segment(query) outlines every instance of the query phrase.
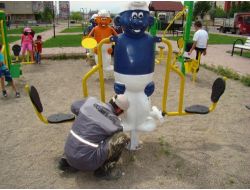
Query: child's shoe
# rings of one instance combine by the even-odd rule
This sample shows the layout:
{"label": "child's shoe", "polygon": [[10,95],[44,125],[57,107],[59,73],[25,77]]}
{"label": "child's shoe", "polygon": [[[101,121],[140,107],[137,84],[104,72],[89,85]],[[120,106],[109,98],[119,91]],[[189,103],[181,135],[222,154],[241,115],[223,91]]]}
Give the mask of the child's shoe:
{"label": "child's shoe", "polygon": [[3,90],[2,92],[4,97],[7,97],[7,93],[6,90]]}
{"label": "child's shoe", "polygon": [[19,98],[20,97],[20,93],[18,92],[16,92],[16,98]]}

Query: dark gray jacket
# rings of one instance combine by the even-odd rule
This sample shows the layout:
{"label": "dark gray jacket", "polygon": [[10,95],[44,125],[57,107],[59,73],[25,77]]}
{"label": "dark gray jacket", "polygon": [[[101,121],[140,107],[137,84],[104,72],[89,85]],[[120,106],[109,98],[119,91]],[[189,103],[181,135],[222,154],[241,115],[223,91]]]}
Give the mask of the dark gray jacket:
{"label": "dark gray jacket", "polygon": [[[75,122],[73,123],[72,130],[67,139],[65,146],[65,154],[68,161],[71,166],[79,170],[86,171],[93,171],[100,167],[104,163],[108,156],[108,141],[111,136],[116,133],[123,130],[121,123],[118,117],[114,114],[113,109],[111,105],[102,103],[95,98],[90,97],[85,100],[73,103],[72,107],[72,111],[77,115]],[[88,142],[93,143],[95,145],[90,145],[83,142],[84,140]]]}

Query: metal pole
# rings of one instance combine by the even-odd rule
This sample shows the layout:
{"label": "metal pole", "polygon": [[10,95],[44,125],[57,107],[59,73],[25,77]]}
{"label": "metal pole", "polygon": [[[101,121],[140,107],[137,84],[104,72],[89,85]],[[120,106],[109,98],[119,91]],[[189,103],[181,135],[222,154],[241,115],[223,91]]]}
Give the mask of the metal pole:
{"label": "metal pole", "polygon": [[53,8],[52,6],[53,10],[53,27],[54,39],[55,37],[55,12],[54,8],[55,10],[54,3],[53,1]]}
{"label": "metal pole", "polygon": [[70,21],[70,11],[68,14],[68,27],[69,29]]}

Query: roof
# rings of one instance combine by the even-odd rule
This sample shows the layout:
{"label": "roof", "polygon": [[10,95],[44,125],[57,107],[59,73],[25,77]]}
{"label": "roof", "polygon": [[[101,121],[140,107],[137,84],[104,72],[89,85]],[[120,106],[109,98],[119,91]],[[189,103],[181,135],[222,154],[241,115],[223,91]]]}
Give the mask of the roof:
{"label": "roof", "polygon": [[183,6],[181,2],[171,1],[151,1],[149,5],[149,10],[152,11],[164,11],[168,12],[175,11],[181,11],[183,8]]}

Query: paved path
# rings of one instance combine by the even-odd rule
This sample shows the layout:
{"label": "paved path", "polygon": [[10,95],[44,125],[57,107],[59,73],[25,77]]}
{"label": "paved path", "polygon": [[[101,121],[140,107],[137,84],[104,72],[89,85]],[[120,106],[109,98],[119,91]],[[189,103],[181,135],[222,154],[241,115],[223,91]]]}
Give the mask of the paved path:
{"label": "paved path", "polygon": [[[202,63],[205,63],[209,65],[216,65],[216,66],[220,65],[224,67],[228,67],[232,69],[240,74],[249,74],[250,76],[250,58],[248,58],[242,57],[237,55],[231,56],[232,45],[209,45],[208,47],[207,54],[206,56],[202,56]],[[231,53],[226,53],[229,51]]]}
{"label": "paved path", "polygon": [[[230,52],[232,48],[232,45],[209,45],[208,47],[207,54],[206,56],[202,56],[202,63],[209,65],[219,66],[220,65],[224,67],[227,67],[232,69],[240,74],[249,74],[250,76],[250,58],[247,58],[241,57],[237,55],[231,56],[231,54],[226,52],[228,51]],[[43,55],[46,56],[50,55],[71,54],[75,54],[80,55],[82,52],[83,56],[86,51],[84,48],[80,47],[65,47],[61,48],[43,48]],[[66,28],[67,28],[67,24],[61,24],[56,26],[56,36],[59,35],[69,35],[67,34],[73,35],[82,34],[80,33],[59,33]],[[40,33],[38,34],[42,35],[43,41],[45,41],[52,37],[53,37],[53,28],[51,29]],[[173,46],[173,49],[176,50],[178,49],[176,43],[176,41],[171,41]],[[18,43],[20,44],[20,40],[10,44],[11,46]],[[193,56],[195,56],[195,52],[194,51]]]}
{"label": "paved path", "polygon": [[[232,69],[240,74],[244,74],[242,75],[249,74],[250,76],[250,58],[247,58],[239,56],[235,54],[234,56],[231,56],[232,45],[208,45],[207,54],[208,55],[204,56],[202,54],[201,61],[201,62],[211,66],[213,65],[215,66],[219,66],[227,67]],[[175,50],[178,50],[176,41],[171,41],[173,46],[174,51]],[[192,58],[194,58],[196,53],[195,54],[195,50],[192,55]],[[229,52],[231,53],[226,53]]]}

